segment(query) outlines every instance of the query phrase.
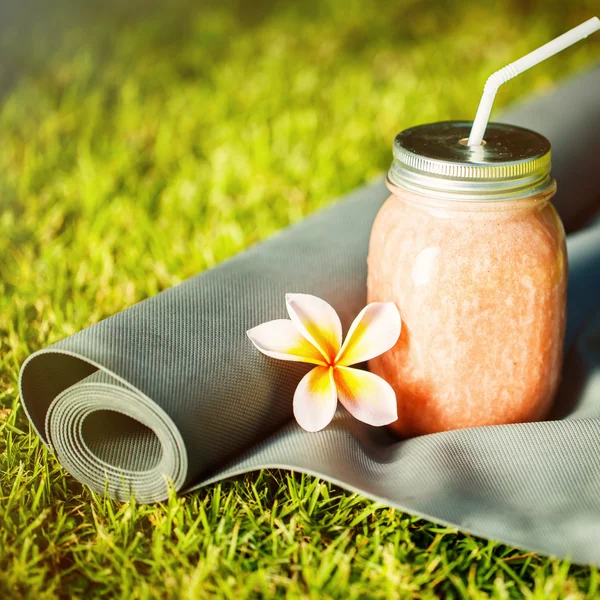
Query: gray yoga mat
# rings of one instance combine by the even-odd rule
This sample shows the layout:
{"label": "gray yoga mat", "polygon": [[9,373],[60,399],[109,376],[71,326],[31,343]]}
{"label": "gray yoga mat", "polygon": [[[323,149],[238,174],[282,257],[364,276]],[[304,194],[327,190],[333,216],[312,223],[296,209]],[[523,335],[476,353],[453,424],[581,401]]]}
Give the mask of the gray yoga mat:
{"label": "gray yoga mat", "polygon": [[[225,263],[30,356],[22,367],[19,391],[33,427],[71,474],[95,490],[126,500],[132,492],[143,503],[166,498],[168,477],[178,491],[187,492],[225,477],[267,467],[281,467],[314,474],[392,506],[466,531],[546,554],[570,557],[578,563],[600,563],[600,465],[597,455],[600,438],[600,400],[597,368],[600,344],[600,320],[589,321],[600,307],[600,222],[568,237],[570,261],[568,340],[570,352],[554,421],[461,430],[400,441],[383,428],[373,428],[352,419],[341,407],[331,425],[320,433],[306,433],[292,421],[292,396],[297,383],[310,366],[272,360],[255,351],[244,332],[263,321],[285,317],[285,292],[313,293],[332,303],[346,328],[366,302],[366,253],[371,224],[387,192],[381,181],[356,192],[336,204]],[[505,121],[534,127],[551,138],[560,190],[555,203],[568,220],[575,221],[600,197],[600,172],[588,153],[598,153],[600,134],[600,68],[570,82],[548,97],[538,98],[504,116]],[[580,144],[571,140],[572,131],[579,131]]]}

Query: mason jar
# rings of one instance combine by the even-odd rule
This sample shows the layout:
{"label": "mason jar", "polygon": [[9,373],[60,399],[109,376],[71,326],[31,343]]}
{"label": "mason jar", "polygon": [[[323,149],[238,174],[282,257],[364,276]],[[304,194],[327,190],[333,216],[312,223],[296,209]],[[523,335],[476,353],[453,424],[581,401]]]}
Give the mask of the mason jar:
{"label": "mason jar", "polygon": [[391,193],[376,217],[371,235],[368,259],[368,301],[394,301],[402,314],[402,333],[395,347],[369,362],[369,369],[389,382],[396,392],[399,419],[389,427],[402,436],[412,436],[460,428],[541,420],[547,415],[559,383],[565,326],[567,267],[564,228],[550,200],[557,188],[550,174],[551,147],[547,139],[534,131],[499,123],[489,123],[482,146],[467,146],[471,123],[454,121],[420,125],[396,135],[387,183]]}

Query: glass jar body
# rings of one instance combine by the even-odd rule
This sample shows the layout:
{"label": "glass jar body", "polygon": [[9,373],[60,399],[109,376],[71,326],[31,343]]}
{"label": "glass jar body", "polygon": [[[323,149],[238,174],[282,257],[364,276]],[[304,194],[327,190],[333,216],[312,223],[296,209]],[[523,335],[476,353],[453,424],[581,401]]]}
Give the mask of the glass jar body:
{"label": "glass jar body", "polygon": [[559,383],[565,326],[567,269],[564,228],[550,200],[553,188],[533,198],[488,203],[464,202],[435,199],[395,188],[377,215],[371,235],[368,260],[368,301],[394,301],[401,312],[403,329],[398,342],[388,353],[369,361],[369,368],[390,383],[396,392],[399,419],[389,427],[406,437],[460,428],[540,420],[547,414]]}

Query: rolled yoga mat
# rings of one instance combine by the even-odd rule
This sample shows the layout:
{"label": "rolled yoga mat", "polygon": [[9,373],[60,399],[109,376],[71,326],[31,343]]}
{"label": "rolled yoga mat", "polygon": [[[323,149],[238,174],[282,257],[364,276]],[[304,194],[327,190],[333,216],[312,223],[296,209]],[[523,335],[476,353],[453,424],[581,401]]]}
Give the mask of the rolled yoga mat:
{"label": "rolled yoga mat", "polygon": [[[366,302],[366,256],[371,224],[388,191],[380,181],[211,270],[159,294],[28,357],[21,370],[19,391],[33,427],[72,475],[95,490],[126,501],[132,493],[142,503],[167,498],[169,480],[182,493],[224,478],[261,468],[278,467],[314,474],[391,506],[486,537],[547,554],[571,557],[575,562],[600,562],[600,464],[596,457],[600,440],[600,398],[587,399],[585,416],[545,422],[478,428],[397,440],[384,428],[374,428],[352,419],[341,406],[332,424],[319,433],[306,433],[292,419],[292,392],[309,365],[271,360],[255,350],[244,332],[267,320],[286,317],[284,293],[303,292],[323,297],[337,309],[345,329]],[[554,170],[563,174],[590,165],[565,187],[560,180],[557,204],[572,218],[575,204],[588,210],[600,192],[600,170],[583,160],[598,142],[598,130],[579,145],[570,140],[570,132],[598,122],[600,70],[593,70],[550,95],[518,108],[504,118],[527,126],[526,117],[543,105],[545,118],[534,126],[550,138],[559,161]],[[600,223],[569,237],[570,262],[569,344],[600,305]],[[595,90],[596,102],[588,103],[590,90]],[[564,117],[572,127],[555,126]],[[566,144],[572,152],[560,152]]]}

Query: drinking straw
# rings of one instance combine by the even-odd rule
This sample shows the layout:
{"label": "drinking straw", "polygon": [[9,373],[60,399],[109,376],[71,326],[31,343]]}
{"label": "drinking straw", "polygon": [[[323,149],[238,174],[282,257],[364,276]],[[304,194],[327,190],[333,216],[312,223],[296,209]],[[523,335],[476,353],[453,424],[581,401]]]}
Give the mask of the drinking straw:
{"label": "drinking straw", "polygon": [[502,84],[579,41],[600,29],[600,18],[593,17],[558,37],[494,73],[487,79],[473,124],[468,141],[468,146],[478,146],[482,144],[485,132],[497,91]]}

